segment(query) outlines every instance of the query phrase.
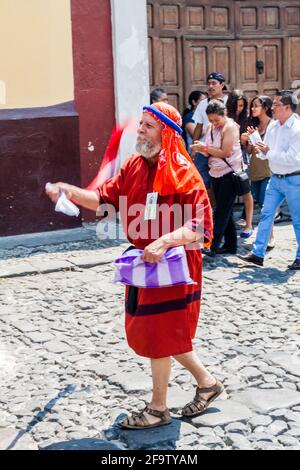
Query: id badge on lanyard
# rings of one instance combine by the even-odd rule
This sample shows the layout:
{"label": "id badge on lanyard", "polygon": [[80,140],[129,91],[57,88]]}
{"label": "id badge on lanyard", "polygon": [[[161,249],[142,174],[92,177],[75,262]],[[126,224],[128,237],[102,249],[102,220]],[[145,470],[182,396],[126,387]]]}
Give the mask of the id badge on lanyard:
{"label": "id badge on lanyard", "polygon": [[156,192],[152,193],[148,193],[147,195],[145,211],[144,215],[144,219],[145,221],[150,220],[154,220],[156,219],[157,211],[157,206],[158,194],[159,193]]}

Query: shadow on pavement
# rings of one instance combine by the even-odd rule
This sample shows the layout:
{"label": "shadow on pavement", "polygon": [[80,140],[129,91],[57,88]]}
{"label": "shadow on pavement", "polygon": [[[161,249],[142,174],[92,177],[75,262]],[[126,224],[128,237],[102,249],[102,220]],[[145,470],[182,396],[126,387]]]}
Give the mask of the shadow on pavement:
{"label": "shadow on pavement", "polygon": [[286,282],[298,272],[290,270],[282,271],[276,268],[263,268],[257,267],[250,268],[248,264],[245,266],[240,266],[241,270],[235,278],[237,280],[247,281],[250,284],[260,283],[267,284],[281,284]]}
{"label": "shadow on pavement", "polygon": [[[206,256],[203,257],[203,276],[214,281],[224,281],[228,280],[245,281],[251,284],[280,284],[288,282],[290,278],[296,275],[298,271],[289,270],[287,265],[292,263],[292,261],[286,261],[286,269],[282,270],[275,267],[269,267],[265,264],[264,268],[253,264],[245,262],[236,257],[236,261],[232,254],[230,259],[226,259],[226,255],[221,257],[221,255],[214,258],[210,258]],[[267,259],[265,263],[269,263]]]}
{"label": "shadow on pavement", "polygon": [[84,438],[81,439],[66,441],[55,443],[45,447],[40,446],[40,450],[66,450],[71,451],[86,450],[90,451],[111,450],[122,450],[114,444],[107,441],[101,439],[91,438]]}
{"label": "shadow on pavement", "polygon": [[44,447],[40,444],[40,450],[96,450],[94,451],[104,450],[176,450],[176,444],[180,437],[181,420],[177,419],[173,419],[169,425],[149,429],[139,430],[129,430],[123,429],[118,425],[128,415],[120,414],[110,428],[104,431],[104,439],[92,438],[86,438],[54,443]]}
{"label": "shadow on pavement", "polygon": [[128,416],[124,414],[120,414],[116,419],[113,425],[105,431],[105,436],[108,440],[121,441],[130,450],[175,450],[177,441],[180,439],[181,420],[173,418],[170,424],[154,428],[141,430],[130,430],[122,429],[119,425],[120,421],[121,421]]}
{"label": "shadow on pavement", "polygon": [[77,387],[74,385],[70,385],[60,392],[51,400],[45,405],[44,409],[36,414],[28,424],[25,429],[21,429],[13,440],[8,446],[5,450],[12,450],[23,436],[28,433],[40,422],[44,420],[46,416],[50,413],[52,409],[60,399],[65,397],[75,392]]}

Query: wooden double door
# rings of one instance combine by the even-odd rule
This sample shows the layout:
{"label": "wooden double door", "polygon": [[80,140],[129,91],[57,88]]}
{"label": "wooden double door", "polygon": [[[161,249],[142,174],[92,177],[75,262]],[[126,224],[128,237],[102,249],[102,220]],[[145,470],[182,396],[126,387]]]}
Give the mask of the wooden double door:
{"label": "wooden double door", "polygon": [[206,79],[209,72],[217,70],[225,74],[228,89],[241,88],[249,97],[259,94],[273,95],[277,89],[290,88],[296,80],[300,80],[300,15],[300,0],[292,0],[288,3],[275,1],[245,0],[241,1],[227,0],[218,1],[210,0],[148,0],[149,54],[151,87],[163,86],[169,94],[171,103],[182,110],[186,105],[189,93],[193,90],[206,89]]}
{"label": "wooden double door", "polygon": [[231,40],[227,41],[217,40],[210,40],[184,39],[184,57],[186,57],[183,76],[187,94],[194,89],[206,88],[206,79],[208,74],[212,71],[220,71],[224,74],[228,88],[237,88],[243,90],[247,95],[266,94],[273,94],[278,88],[282,88],[282,44],[280,39],[240,40]]}

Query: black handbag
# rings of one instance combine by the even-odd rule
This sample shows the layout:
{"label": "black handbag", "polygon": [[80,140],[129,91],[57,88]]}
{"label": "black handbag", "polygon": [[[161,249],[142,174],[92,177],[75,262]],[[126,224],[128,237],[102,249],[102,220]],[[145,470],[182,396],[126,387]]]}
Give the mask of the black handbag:
{"label": "black handbag", "polygon": [[247,173],[242,169],[239,171],[234,171],[230,164],[228,163],[226,159],[224,159],[224,160],[228,166],[232,169],[232,175],[236,191],[238,196],[242,196],[249,193],[251,189],[249,178]]}

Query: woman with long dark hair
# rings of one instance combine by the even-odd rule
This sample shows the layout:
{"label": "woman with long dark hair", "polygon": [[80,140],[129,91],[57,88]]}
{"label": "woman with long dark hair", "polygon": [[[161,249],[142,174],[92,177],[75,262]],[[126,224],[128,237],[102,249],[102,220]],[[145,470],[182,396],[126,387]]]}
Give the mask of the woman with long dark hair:
{"label": "woman with long dark hair", "polygon": [[196,90],[190,93],[188,101],[189,105],[184,111],[182,117],[182,122],[183,134],[182,136],[186,144],[187,149],[190,154],[191,152],[190,146],[193,144],[193,136],[196,125],[193,119],[193,115],[198,105],[202,100],[206,98],[205,92]]}
{"label": "woman with long dark hair", "polygon": [[[267,96],[261,95],[252,99],[250,106],[250,112],[248,132],[244,133],[241,137],[243,143],[248,146],[248,150],[251,155],[249,176],[251,183],[251,189],[253,197],[260,207],[261,209],[263,207],[266,191],[271,175],[271,169],[270,171],[268,160],[263,160],[258,158],[252,145],[249,139],[249,135],[257,129],[263,141],[268,128],[273,121],[272,119],[273,115],[272,110],[273,103],[271,98]],[[269,249],[274,248],[274,237],[272,232],[269,244]]]}
{"label": "woman with long dark hair", "polygon": [[[233,90],[229,95],[227,103],[227,115],[237,123],[240,127],[240,135],[246,132],[249,124],[248,119],[248,103],[247,98],[241,90]],[[253,233],[253,219],[254,203],[251,191],[243,196],[244,206],[245,206],[242,218],[245,217],[246,222],[245,226],[239,235],[243,238],[249,238]],[[241,143],[242,153],[243,157],[243,161],[245,165],[249,166],[249,158],[248,154],[247,147]]]}
{"label": "woman with long dark hair", "polygon": [[227,115],[237,123],[240,127],[240,132],[241,134],[247,131],[248,123],[248,103],[247,98],[241,90],[234,90],[228,95],[227,108]]}

